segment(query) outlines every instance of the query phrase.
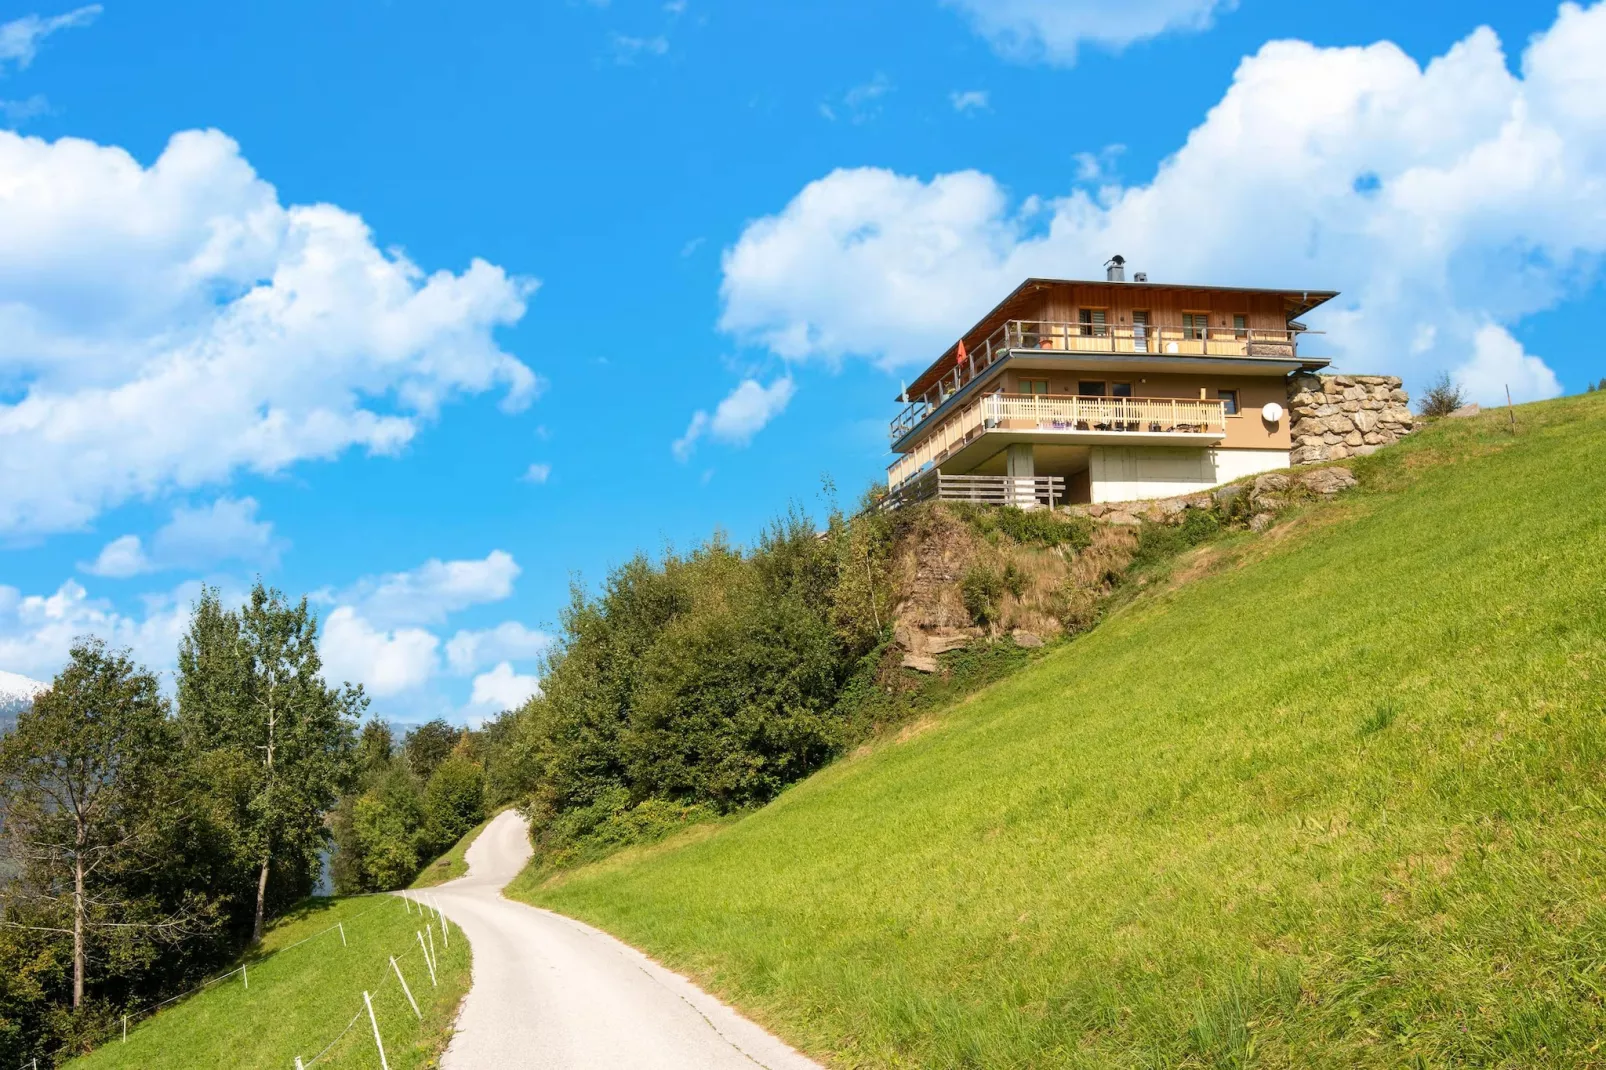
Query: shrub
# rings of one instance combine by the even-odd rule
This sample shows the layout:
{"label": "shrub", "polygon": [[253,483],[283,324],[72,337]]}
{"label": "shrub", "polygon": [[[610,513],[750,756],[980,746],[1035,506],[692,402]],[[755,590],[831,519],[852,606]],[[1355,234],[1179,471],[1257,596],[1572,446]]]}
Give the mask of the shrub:
{"label": "shrub", "polygon": [[1448,373],[1444,372],[1429,387],[1420,404],[1420,414],[1429,417],[1442,417],[1459,408],[1465,404],[1464,390],[1460,384],[1453,382]]}
{"label": "shrub", "polygon": [[1192,545],[1182,527],[1163,523],[1145,522],[1139,526],[1136,548],[1129,567],[1133,570],[1140,570],[1172,558]]}
{"label": "shrub", "polygon": [[1093,523],[1084,517],[1065,516],[1046,509],[1024,510],[1015,506],[990,506],[967,503],[954,503],[957,513],[976,531],[996,543],[1001,536],[1021,545],[1034,545],[1047,547],[1068,546],[1076,551],[1091,545]]}
{"label": "shrub", "polygon": [[994,570],[984,565],[974,564],[966,573],[961,582],[961,594],[962,600],[973,622],[978,626],[985,627],[997,620],[1000,600],[1006,588],[1004,577]]}

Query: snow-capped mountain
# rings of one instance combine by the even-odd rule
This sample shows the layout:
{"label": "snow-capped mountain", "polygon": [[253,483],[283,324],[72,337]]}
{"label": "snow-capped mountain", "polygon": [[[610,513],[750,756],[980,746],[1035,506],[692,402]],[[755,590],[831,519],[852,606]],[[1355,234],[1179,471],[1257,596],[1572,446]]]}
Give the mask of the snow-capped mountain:
{"label": "snow-capped mountain", "polygon": [[46,689],[48,685],[19,674],[0,670],[0,733],[9,730],[19,713],[31,707],[34,697],[39,693]]}

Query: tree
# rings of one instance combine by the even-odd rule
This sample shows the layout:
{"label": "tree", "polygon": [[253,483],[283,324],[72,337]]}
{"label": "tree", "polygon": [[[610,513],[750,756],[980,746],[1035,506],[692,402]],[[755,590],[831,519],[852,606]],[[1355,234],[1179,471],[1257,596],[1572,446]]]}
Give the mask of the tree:
{"label": "tree", "polygon": [[480,765],[465,756],[455,753],[439,765],[425,786],[423,802],[424,814],[424,844],[430,852],[445,851],[485,818],[484,776]]}
{"label": "tree", "polygon": [[413,729],[407,733],[404,745],[407,760],[414,774],[426,782],[441,763],[451,754],[459,739],[460,730],[443,719],[438,718]]}
{"label": "tree", "polygon": [[241,611],[224,611],[214,590],[203,590],[180,650],[180,720],[188,747],[210,757],[214,768],[227,768],[239,794],[238,818],[244,849],[256,873],[251,942],[261,941],[271,874],[276,863],[304,873],[310,870],[327,838],[324,819],[350,778],[356,721],[368,703],[360,687],[331,688],[324,683],[317,645],[317,620],[304,598],[292,606],[279,591],[265,588],[259,580]]}
{"label": "tree", "polygon": [[389,766],[393,758],[394,738],[390,726],[374,717],[364,724],[357,745],[355,760],[355,774],[359,781],[369,781]]}
{"label": "tree", "polygon": [[154,675],[136,666],[124,652],[109,652],[101,640],[79,639],[71,649],[69,663],[27,711],[20,714],[15,730],[0,742],[0,806],[5,812],[5,831],[25,871],[8,890],[8,898],[30,898],[43,923],[60,916],[61,922],[29,927],[71,937],[72,1007],[78,1009],[84,1002],[91,937],[99,932],[137,929],[158,937],[183,935],[185,913],[152,916],[151,905],[128,895],[111,875],[150,863],[148,852],[159,839],[162,805],[176,750],[173,724]]}
{"label": "tree", "polygon": [[1463,388],[1452,380],[1447,372],[1441,374],[1429,387],[1420,404],[1420,415],[1431,417],[1443,417],[1464,405],[1465,401]]}

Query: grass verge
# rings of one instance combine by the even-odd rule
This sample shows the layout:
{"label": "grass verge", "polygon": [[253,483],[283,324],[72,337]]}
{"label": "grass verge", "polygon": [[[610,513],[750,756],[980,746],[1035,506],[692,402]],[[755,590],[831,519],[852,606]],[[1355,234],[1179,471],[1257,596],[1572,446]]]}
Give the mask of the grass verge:
{"label": "grass verge", "polygon": [[[245,981],[237,973],[129,1027],[126,1043],[116,1040],[67,1065],[75,1070],[105,1070],[161,1067],[165,1070],[290,1070],[299,1056],[308,1068],[378,1068],[373,1031],[364,1008],[363,991],[370,992],[391,1070],[434,1067],[451,1034],[458,1007],[471,979],[469,941],[454,926],[449,950],[436,921],[437,985],[432,986],[415,934],[426,920],[392,895],[309,900],[268,932],[259,951],[244,959]],[[394,954],[423,1016],[416,1018],[389,963]],[[344,947],[337,924],[345,929]]]}
{"label": "grass verge", "polygon": [[500,808],[467,833],[450,849],[421,870],[408,888],[414,889],[430,888],[467,875],[466,851],[494,818],[501,813]]}
{"label": "grass verge", "polygon": [[1295,509],[1263,537],[1227,539],[1178,564],[1190,581],[1153,586],[1088,633],[938,716],[928,729],[834,765],[744,819],[519,889],[525,898],[606,928],[734,1003],[802,1048],[843,1066],[1603,1067],[1606,1030],[1606,489],[1606,395],[1520,407],[1515,439],[1503,427],[1507,414],[1444,423],[1353,465],[1363,487],[1336,503]]}

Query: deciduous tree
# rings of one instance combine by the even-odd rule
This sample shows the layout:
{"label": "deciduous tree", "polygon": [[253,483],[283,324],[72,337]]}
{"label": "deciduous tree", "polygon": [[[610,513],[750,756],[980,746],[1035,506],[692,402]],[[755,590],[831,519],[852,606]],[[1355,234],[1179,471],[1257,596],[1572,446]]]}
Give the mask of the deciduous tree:
{"label": "deciduous tree", "polygon": [[[4,810],[6,835],[23,871],[7,887],[7,899],[26,907],[34,931],[54,932],[71,939],[72,1007],[84,1003],[91,941],[97,934],[136,930],[153,937],[183,935],[185,912],[163,915],[127,892],[125,883],[113,878],[154,862],[149,853],[159,839],[161,811],[176,752],[174,726],[154,675],[134,664],[125,652],[109,651],[100,640],[81,639],[72,647],[69,663],[0,743],[0,807]],[[15,910],[8,910],[8,924],[16,925]]]}
{"label": "deciduous tree", "polygon": [[305,598],[294,604],[258,582],[241,611],[223,610],[215,591],[203,591],[180,653],[180,718],[189,747],[210,755],[214,765],[231,769],[240,787],[239,827],[256,876],[252,928],[252,942],[261,940],[271,871],[276,862],[311,867],[327,838],[324,819],[350,778],[356,723],[367,703],[360,687],[331,688],[324,682],[317,644],[317,621]]}

